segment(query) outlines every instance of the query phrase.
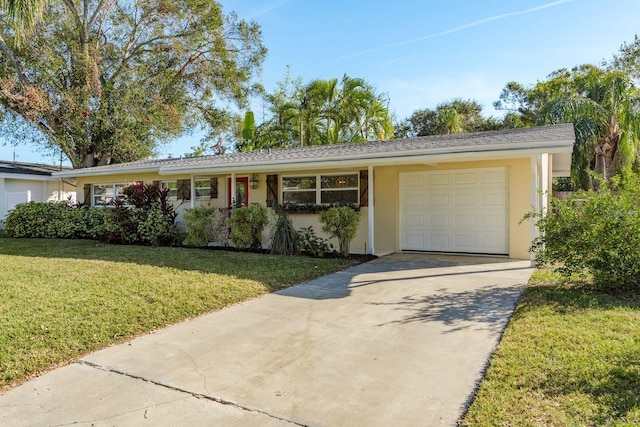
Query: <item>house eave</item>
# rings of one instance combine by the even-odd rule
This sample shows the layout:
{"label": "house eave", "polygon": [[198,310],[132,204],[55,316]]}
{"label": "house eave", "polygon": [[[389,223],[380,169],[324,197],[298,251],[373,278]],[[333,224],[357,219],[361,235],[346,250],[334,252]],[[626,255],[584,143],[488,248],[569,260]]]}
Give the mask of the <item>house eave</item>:
{"label": "house eave", "polygon": [[532,156],[543,153],[560,154],[571,154],[572,146],[552,145],[531,149],[529,144],[517,147],[515,145],[504,151],[504,147],[489,149],[485,147],[479,150],[471,150],[467,146],[465,151],[440,150],[400,152],[396,153],[374,153],[369,155],[355,156],[329,157],[321,159],[298,159],[250,162],[241,164],[201,165],[196,165],[185,167],[165,167],[158,170],[159,175],[228,173],[283,171],[306,169],[339,169],[365,167],[370,165],[377,166],[403,165],[433,163],[442,163],[494,159],[506,159]]}
{"label": "house eave", "polygon": [[558,154],[571,154],[573,147],[573,140],[560,140],[540,142],[535,141],[504,144],[494,144],[478,146],[469,146],[445,147],[387,152],[380,152],[313,158],[287,159],[279,158],[271,160],[262,158],[239,163],[218,163],[168,166],[152,165],[145,165],[99,170],[91,168],[55,172],[51,175],[55,178],[73,178],[87,176],[104,176],[137,173],[157,173],[164,176],[186,174],[192,175],[253,172],[286,171],[305,169],[346,168],[373,166],[436,163],[493,159],[502,159],[524,157],[545,153]]}

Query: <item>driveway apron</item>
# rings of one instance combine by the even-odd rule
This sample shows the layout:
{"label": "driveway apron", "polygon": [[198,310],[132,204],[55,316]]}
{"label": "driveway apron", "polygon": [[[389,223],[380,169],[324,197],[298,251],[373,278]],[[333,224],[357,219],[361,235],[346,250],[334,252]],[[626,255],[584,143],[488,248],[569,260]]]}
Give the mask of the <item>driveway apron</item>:
{"label": "driveway apron", "polygon": [[532,271],[530,262],[501,258],[412,254],[394,254],[291,288],[188,321],[84,357],[80,361],[48,373],[0,396],[0,426],[78,425],[83,426],[177,426],[181,425],[198,426],[430,426],[455,425],[467,406]]}

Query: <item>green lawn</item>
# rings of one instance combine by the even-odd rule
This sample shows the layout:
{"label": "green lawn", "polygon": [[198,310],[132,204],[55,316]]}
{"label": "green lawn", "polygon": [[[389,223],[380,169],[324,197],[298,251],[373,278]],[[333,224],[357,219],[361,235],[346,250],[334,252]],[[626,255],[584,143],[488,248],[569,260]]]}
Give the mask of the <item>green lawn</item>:
{"label": "green lawn", "polygon": [[537,271],[525,291],[487,372],[476,398],[461,425],[470,426],[640,426],[640,292],[619,291],[608,294],[591,289],[588,285],[565,283],[557,276],[545,271]]}
{"label": "green lawn", "polygon": [[91,241],[20,239],[0,238],[0,391],[5,390],[33,375],[115,342],[273,291],[345,268],[356,263],[350,260],[279,256],[197,249],[106,245]]}

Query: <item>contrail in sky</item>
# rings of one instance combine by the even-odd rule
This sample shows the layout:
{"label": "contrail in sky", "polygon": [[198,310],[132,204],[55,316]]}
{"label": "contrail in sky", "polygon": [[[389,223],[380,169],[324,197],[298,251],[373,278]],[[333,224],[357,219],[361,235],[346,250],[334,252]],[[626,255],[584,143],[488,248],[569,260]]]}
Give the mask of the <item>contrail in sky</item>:
{"label": "contrail in sky", "polygon": [[263,9],[256,12],[252,17],[252,19],[265,15],[282,6],[289,2],[291,0],[280,0]]}
{"label": "contrail in sky", "polygon": [[575,0],[558,0],[553,2],[539,6],[519,11],[497,15],[490,17],[474,21],[470,23],[462,25],[440,32],[408,40],[397,42],[376,47],[356,53],[341,56],[336,59],[346,59],[355,57],[378,51],[392,47],[402,46],[430,39],[439,37],[491,22],[502,19],[515,16],[528,14],[537,11],[553,7],[561,4],[570,2]]}

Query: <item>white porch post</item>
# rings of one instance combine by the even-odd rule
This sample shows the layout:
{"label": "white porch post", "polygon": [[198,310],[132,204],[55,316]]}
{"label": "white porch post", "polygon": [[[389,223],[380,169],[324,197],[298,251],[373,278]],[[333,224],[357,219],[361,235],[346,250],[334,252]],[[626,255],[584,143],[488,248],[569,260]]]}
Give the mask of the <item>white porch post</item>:
{"label": "white porch post", "polygon": [[548,209],[549,195],[549,157],[549,153],[545,153],[541,155],[541,175],[540,179],[541,183],[541,200],[540,209],[545,215]]}
{"label": "white porch post", "polygon": [[5,178],[0,178],[0,220],[4,220],[5,215],[7,214],[6,209],[6,195],[5,182]]}
{"label": "white porch post", "polygon": [[195,208],[196,190],[195,184],[196,180],[194,175],[190,175],[190,206],[192,209]]}
{"label": "white porch post", "polygon": [[374,180],[374,169],[373,165],[369,165],[368,168],[368,234],[368,240],[369,244],[368,253],[371,254],[375,254],[374,243]]}
{"label": "white porch post", "polygon": [[[538,201],[539,201],[537,189],[538,189],[538,157],[534,155],[531,159],[531,207],[532,211],[538,211]],[[537,236],[536,219],[531,217],[531,241],[533,241]],[[534,254],[531,252],[530,257],[533,266]]]}
{"label": "white porch post", "polygon": [[235,173],[231,173],[231,177],[230,184],[231,187],[229,191],[230,196],[229,205],[229,206],[233,208],[236,195],[236,177]]}

